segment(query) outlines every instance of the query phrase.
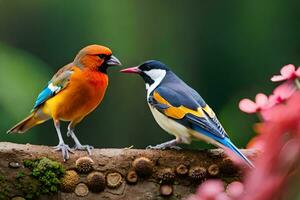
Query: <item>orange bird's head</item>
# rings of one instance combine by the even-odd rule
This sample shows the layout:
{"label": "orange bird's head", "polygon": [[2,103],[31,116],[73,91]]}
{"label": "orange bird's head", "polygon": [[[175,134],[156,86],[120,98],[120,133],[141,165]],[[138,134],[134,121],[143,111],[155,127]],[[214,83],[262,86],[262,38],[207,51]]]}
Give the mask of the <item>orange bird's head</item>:
{"label": "orange bird's head", "polygon": [[79,52],[75,58],[74,63],[76,65],[80,67],[87,68],[91,70],[99,71],[103,73],[107,73],[107,68],[111,66],[119,66],[122,64],[121,63],[116,57],[112,55],[112,51],[108,48],[104,46],[98,45],[91,45],[87,46],[81,50]]}

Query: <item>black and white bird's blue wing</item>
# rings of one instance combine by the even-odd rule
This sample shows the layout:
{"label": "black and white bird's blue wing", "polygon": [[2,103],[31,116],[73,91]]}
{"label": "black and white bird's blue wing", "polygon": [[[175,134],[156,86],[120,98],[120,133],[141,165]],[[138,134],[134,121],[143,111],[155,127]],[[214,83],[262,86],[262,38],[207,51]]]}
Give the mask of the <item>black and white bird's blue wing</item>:
{"label": "black and white bird's blue wing", "polygon": [[203,139],[207,138],[209,143],[213,143],[221,147],[227,147],[248,163],[249,165],[253,167],[252,163],[240,151],[231,141],[228,135],[217,118],[217,117],[213,111],[205,102],[201,96],[194,90],[182,81],[173,73],[171,79],[167,77],[163,81],[148,97],[148,101],[151,106],[167,117],[174,120],[185,127],[189,130],[192,130],[192,135],[196,138]]}

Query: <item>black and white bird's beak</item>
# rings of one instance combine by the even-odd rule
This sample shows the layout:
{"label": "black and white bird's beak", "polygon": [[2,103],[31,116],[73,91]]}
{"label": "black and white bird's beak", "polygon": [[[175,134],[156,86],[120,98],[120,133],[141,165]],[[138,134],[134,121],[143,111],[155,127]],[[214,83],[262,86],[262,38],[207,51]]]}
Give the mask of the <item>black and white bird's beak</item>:
{"label": "black and white bird's beak", "polygon": [[121,70],[120,72],[125,73],[133,73],[140,74],[141,73],[141,69],[140,71],[139,66],[135,66],[137,67],[132,67]]}

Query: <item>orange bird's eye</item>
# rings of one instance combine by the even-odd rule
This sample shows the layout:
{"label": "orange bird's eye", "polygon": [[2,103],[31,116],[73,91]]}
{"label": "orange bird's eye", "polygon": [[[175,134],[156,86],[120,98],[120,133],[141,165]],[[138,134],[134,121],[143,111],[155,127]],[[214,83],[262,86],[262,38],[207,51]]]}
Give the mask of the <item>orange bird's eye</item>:
{"label": "orange bird's eye", "polygon": [[98,57],[102,59],[105,58],[105,54],[99,54]]}

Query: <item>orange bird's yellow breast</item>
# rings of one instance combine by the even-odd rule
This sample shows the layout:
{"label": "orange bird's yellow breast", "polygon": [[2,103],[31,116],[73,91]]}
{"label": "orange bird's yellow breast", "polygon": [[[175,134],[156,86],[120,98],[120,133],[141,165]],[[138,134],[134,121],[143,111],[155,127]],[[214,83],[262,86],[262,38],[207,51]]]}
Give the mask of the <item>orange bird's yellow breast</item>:
{"label": "orange bird's yellow breast", "polygon": [[43,112],[51,116],[55,119],[65,120],[67,121],[80,120],[96,108],[101,102],[105,94],[108,83],[108,78],[106,74],[86,69],[82,70],[75,68],[74,72],[70,78],[70,81],[67,87],[63,90],[50,99],[46,101],[43,107]]}

